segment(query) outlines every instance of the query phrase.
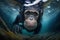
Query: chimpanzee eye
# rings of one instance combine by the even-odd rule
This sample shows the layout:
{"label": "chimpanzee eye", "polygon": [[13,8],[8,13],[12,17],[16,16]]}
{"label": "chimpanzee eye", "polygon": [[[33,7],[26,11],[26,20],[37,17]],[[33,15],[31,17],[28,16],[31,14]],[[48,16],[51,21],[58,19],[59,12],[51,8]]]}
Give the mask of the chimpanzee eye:
{"label": "chimpanzee eye", "polygon": [[34,16],[38,16],[38,13],[34,12]]}
{"label": "chimpanzee eye", "polygon": [[28,15],[30,14],[30,13],[29,11],[24,14]]}

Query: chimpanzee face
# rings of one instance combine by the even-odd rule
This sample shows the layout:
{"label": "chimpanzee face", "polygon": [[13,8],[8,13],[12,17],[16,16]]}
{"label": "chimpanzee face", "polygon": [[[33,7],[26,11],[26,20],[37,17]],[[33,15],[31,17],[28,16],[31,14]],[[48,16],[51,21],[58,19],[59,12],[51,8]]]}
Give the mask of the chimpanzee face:
{"label": "chimpanzee face", "polygon": [[34,30],[37,26],[37,20],[39,16],[39,12],[35,10],[26,10],[24,13],[25,20],[24,23],[24,27],[29,30]]}

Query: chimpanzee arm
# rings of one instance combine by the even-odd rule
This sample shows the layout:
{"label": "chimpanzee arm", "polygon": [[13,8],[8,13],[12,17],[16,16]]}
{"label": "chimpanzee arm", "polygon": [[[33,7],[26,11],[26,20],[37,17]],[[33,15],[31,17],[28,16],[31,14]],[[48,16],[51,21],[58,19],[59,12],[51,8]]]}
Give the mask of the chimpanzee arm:
{"label": "chimpanzee arm", "polygon": [[20,13],[16,18],[13,24],[14,25],[15,24],[19,24],[17,23],[21,22],[22,19]]}

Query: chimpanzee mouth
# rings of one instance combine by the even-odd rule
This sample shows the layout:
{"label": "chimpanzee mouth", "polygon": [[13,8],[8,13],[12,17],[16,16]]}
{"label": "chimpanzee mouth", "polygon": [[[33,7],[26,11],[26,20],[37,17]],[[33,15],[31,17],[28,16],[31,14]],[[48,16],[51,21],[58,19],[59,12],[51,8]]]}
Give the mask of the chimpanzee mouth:
{"label": "chimpanzee mouth", "polygon": [[30,31],[33,30],[37,28],[37,21],[33,26],[28,23],[24,22],[24,27],[28,30]]}

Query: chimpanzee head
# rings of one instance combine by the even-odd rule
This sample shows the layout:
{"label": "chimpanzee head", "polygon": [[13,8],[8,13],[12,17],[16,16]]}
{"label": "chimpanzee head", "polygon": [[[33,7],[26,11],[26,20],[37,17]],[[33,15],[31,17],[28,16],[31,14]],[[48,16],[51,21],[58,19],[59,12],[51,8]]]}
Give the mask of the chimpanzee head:
{"label": "chimpanzee head", "polygon": [[34,5],[36,6],[25,7],[24,16],[24,26],[27,30],[31,31],[36,29],[38,26],[40,22],[42,15],[42,9],[39,8],[39,5]]}

